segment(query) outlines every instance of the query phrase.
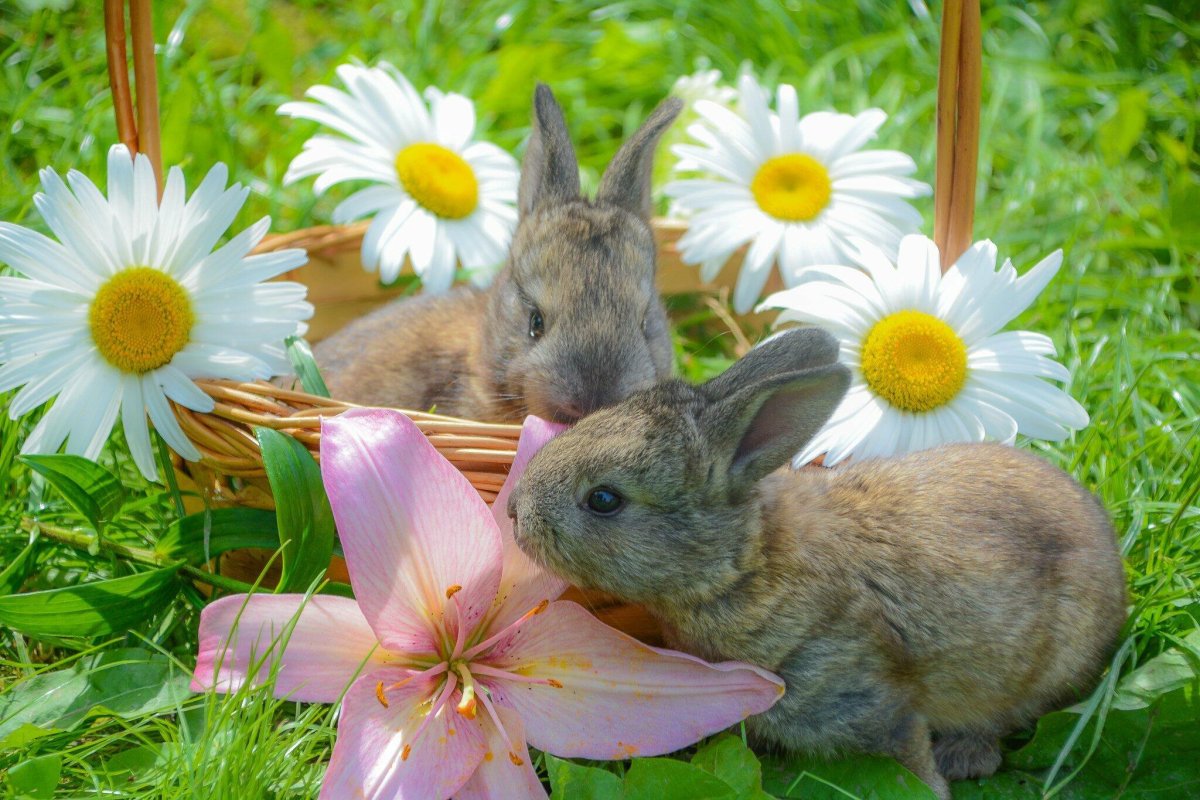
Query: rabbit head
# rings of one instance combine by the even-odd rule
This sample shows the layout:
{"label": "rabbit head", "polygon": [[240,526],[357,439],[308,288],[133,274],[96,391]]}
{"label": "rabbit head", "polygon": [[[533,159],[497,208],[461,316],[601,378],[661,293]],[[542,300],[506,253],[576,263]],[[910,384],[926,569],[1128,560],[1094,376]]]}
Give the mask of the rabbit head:
{"label": "rabbit head", "polygon": [[708,598],[732,585],[745,570],[759,511],[754,484],[783,465],[815,435],[837,407],[850,383],[849,369],[837,363],[837,340],[817,329],[787,331],[757,347],[721,375],[698,387],[673,379],[634,394],[618,405],[595,413],[547,444],[531,462],[507,504],[518,546],[541,565],[580,586],[605,590],[625,599],[653,606],[656,600],[669,597],[675,603]]}
{"label": "rabbit head", "polygon": [[508,262],[493,288],[483,329],[483,365],[500,405],[519,418],[524,412],[569,423],[671,374],[672,348],[666,316],[655,287],[656,246],[650,225],[652,163],[656,143],[681,110],[680,100],[667,98],[621,148],[604,173],[595,202],[581,197],[577,162],[561,110],[548,86],[538,85],[534,100],[533,130],[522,167],[519,191],[519,219]]}

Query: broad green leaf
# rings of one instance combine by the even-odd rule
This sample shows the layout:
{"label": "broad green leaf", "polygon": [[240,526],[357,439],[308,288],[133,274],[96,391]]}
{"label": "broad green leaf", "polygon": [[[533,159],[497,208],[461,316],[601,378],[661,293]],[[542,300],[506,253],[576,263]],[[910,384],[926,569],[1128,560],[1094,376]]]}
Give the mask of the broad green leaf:
{"label": "broad green leaf", "polygon": [[156,612],[161,610],[181,587],[176,575],[180,564],[112,579],[91,582],[70,587],[11,595],[0,597],[0,623],[32,637],[93,637],[122,632],[137,625]]}
{"label": "broad green leaf", "polygon": [[763,787],[768,793],[778,797],[812,800],[847,800],[846,792],[865,800],[936,800],[935,794],[919,779],[892,759],[877,756],[853,755],[841,759],[827,760],[810,756],[796,756],[786,757],[766,756],[762,759]]}
{"label": "broad green leaf", "polygon": [[623,800],[621,779],[613,773],[600,768],[580,765],[546,754],[545,759],[546,768],[552,791],[550,800]]}
{"label": "broad green leaf", "polygon": [[49,754],[23,761],[8,770],[7,777],[8,788],[14,796],[21,799],[39,800],[53,797],[62,773],[62,760],[58,754]]}
{"label": "broad green leaf", "polygon": [[110,777],[119,777],[128,783],[143,779],[150,773],[161,771],[181,750],[179,743],[171,743],[138,745],[119,752],[103,762],[102,771]]}
{"label": "broad green leaf", "polygon": [[682,761],[668,758],[649,758],[645,759],[634,759],[625,777],[625,800],[738,800],[738,792],[729,785],[709,772]]}
{"label": "broad green leaf", "polygon": [[26,546],[0,573],[0,596],[12,594],[20,588],[28,576],[34,561],[34,554],[36,550],[37,539],[33,538]]}
{"label": "broad green leaf", "polygon": [[23,748],[33,741],[57,733],[56,729],[46,728],[26,722],[22,722],[14,729],[0,737],[0,753],[5,750]]}
{"label": "broad green leaf", "polygon": [[189,696],[189,674],[166,656],[139,648],[117,648],[86,657],[70,668],[39,674],[8,687],[0,697],[0,750],[20,746],[52,732],[70,729],[90,715],[129,717],[177,708],[178,704]]}
{"label": "broad green leaf", "polygon": [[743,742],[740,737],[729,734],[723,734],[703,744],[693,757],[691,763],[721,779],[735,790],[740,798],[750,797],[762,789],[761,767],[757,757]]}
{"label": "broad green leaf", "polygon": [[84,516],[98,532],[118,514],[124,499],[124,490],[117,477],[103,467],[87,459],[78,456],[57,454],[53,455],[27,455],[19,457],[22,462],[46,478],[80,514]]}
{"label": "broad green leaf", "polygon": [[181,559],[192,565],[198,565],[227,551],[244,548],[278,549],[279,545],[275,513],[266,510],[234,507],[213,509],[184,517],[173,522],[155,545],[155,552],[167,560]]}
{"label": "broad green leaf", "polygon": [[1127,157],[1142,135],[1146,127],[1149,98],[1145,90],[1134,88],[1124,90],[1117,98],[1113,115],[1098,127],[1097,132],[1101,153],[1108,164],[1115,164]]}
{"label": "broad green leaf", "polygon": [[275,501],[279,539],[282,545],[282,573],[277,592],[305,591],[327,568],[333,551],[334,533],[333,516],[316,461],[305,447],[291,437],[268,428],[258,426],[255,430],[262,452],[263,462]]}
{"label": "broad green leaf", "polygon": [[306,393],[328,398],[331,396],[313,356],[312,351],[307,341],[301,337],[295,336],[289,336],[285,341],[288,357]]}

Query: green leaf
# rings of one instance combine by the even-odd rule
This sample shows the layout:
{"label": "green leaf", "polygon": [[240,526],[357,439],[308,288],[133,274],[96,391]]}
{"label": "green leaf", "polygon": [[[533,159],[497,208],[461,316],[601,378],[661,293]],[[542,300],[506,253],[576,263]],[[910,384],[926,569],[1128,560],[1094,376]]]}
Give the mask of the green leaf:
{"label": "green leaf", "polygon": [[[1055,783],[1072,778],[1060,795],[1064,798],[1110,796],[1123,792],[1127,796],[1189,796],[1200,793],[1200,681],[1194,649],[1200,642],[1200,632],[1192,632],[1183,641],[1183,647],[1165,652],[1144,664],[1120,680],[1097,741],[1095,733],[1100,720],[1095,717],[1089,720],[1072,751],[1067,754]],[[1080,719],[1079,706],[1042,716],[1033,739],[1005,759],[1008,766],[1027,771],[1041,771],[1054,765]],[[1097,749],[1088,758],[1088,751],[1094,741]]]}
{"label": "green leaf", "polygon": [[103,467],[87,459],[72,455],[26,455],[19,458],[22,462],[46,478],[49,483],[60,492],[73,508],[86,518],[97,532],[102,531],[103,525],[115,518],[124,501],[124,490],[117,477]]}
{"label": "green leaf", "polygon": [[778,797],[801,797],[807,800],[847,800],[846,792],[865,800],[936,800],[935,794],[919,779],[892,759],[877,756],[856,755],[831,761],[811,756],[797,756],[783,757],[767,756],[762,759],[763,787],[767,792]]}
{"label": "green leaf", "polygon": [[189,674],[166,656],[140,648],[117,648],[86,657],[70,668],[39,674],[8,687],[0,699],[0,750],[20,746],[55,731],[69,730],[90,716],[101,715],[127,718],[176,708],[189,694]]}
{"label": "green leaf", "polygon": [[307,393],[327,398],[331,396],[328,388],[321,375],[308,342],[301,337],[292,335],[285,340],[288,357],[301,382],[302,386]]}
{"label": "green leaf", "polygon": [[91,582],[75,586],[0,597],[0,622],[31,637],[90,637],[107,635],[128,630],[163,608],[181,587],[175,575],[181,565],[172,566],[117,578]]}
{"label": "green leaf", "polygon": [[545,764],[552,791],[551,800],[623,800],[621,779],[611,772],[600,768],[580,765],[545,754]]}
{"label": "green leaf", "polygon": [[7,774],[9,790],[18,798],[49,798],[53,797],[62,773],[62,760],[58,754],[49,754],[26,760],[11,768]]}
{"label": "green leaf", "polygon": [[1097,128],[1100,152],[1108,164],[1115,164],[1127,157],[1142,135],[1146,127],[1149,98],[1143,89],[1132,88],[1124,91],[1117,97],[1113,114]]}
{"label": "green leaf", "polygon": [[33,557],[37,543],[37,538],[33,537],[23,550],[19,553],[7,567],[0,571],[0,596],[12,594],[20,588],[28,576],[34,561]]}
{"label": "green leaf", "polygon": [[55,733],[56,729],[44,727],[26,722],[21,722],[17,727],[0,738],[0,752],[10,749],[23,748],[32,742]]}
{"label": "green leaf", "polygon": [[148,775],[160,772],[183,750],[177,742],[168,743],[139,745],[119,752],[104,761],[102,767],[103,772],[111,778],[119,778],[126,783],[144,780]]}
{"label": "green leaf", "polygon": [[305,591],[328,567],[333,550],[334,534],[333,516],[316,461],[305,447],[293,438],[268,428],[258,426],[255,430],[262,452],[263,462],[275,501],[277,522],[282,550],[281,577],[277,592]]}
{"label": "green leaf", "polygon": [[267,510],[235,507],[213,509],[184,517],[173,522],[155,545],[155,552],[167,561],[181,559],[194,566],[204,563],[227,551],[244,548],[278,549],[279,543],[275,513]]}
{"label": "green leaf", "polygon": [[739,794],[731,786],[707,771],[678,760],[667,758],[634,759],[625,778],[625,800],[737,800]]}
{"label": "green leaf", "polygon": [[736,790],[739,798],[751,797],[762,789],[761,767],[757,757],[743,742],[740,737],[730,734],[723,734],[705,743],[692,758],[691,764],[716,776]]}

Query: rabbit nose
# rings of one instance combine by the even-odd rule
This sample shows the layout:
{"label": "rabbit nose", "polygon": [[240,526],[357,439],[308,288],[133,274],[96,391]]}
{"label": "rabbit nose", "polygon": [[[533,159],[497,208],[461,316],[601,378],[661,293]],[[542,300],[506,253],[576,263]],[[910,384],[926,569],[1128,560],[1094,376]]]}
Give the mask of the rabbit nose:
{"label": "rabbit nose", "polygon": [[517,511],[516,506],[517,496],[515,492],[510,494],[507,500],[506,509],[507,516],[515,523],[517,518]]}

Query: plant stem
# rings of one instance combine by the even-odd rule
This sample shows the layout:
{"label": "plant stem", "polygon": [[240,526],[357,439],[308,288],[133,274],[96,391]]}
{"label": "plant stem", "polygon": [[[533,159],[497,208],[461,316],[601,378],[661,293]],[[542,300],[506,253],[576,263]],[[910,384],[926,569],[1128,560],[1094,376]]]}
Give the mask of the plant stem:
{"label": "plant stem", "polygon": [[[150,550],[125,545],[78,531],[44,523],[30,518],[23,518],[21,524],[25,530],[30,531],[36,529],[49,538],[84,551],[90,551],[97,546],[125,559],[149,566],[160,567],[167,566],[168,560]],[[247,583],[205,571],[190,565],[184,564],[179,571],[193,580],[232,592],[249,593],[254,587]]]}
{"label": "plant stem", "polygon": [[106,537],[100,537],[61,527],[47,524],[31,518],[22,518],[21,527],[30,533],[35,529],[50,538],[91,553],[97,547],[136,562],[152,566],[165,566],[164,559],[152,551],[142,548],[133,547],[115,542]]}

